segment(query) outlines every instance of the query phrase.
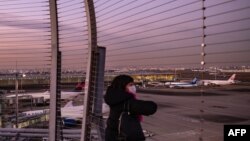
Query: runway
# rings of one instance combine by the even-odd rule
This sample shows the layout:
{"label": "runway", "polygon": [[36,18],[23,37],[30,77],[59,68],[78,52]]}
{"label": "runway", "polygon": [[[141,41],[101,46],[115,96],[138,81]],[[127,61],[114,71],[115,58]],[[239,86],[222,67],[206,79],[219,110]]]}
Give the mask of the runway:
{"label": "runway", "polygon": [[202,94],[200,88],[196,89],[152,89],[147,93],[139,93],[138,96],[140,99],[149,100],[155,101],[158,105],[158,109],[157,113],[151,116],[145,117],[142,123],[143,128],[153,133],[153,136],[146,139],[149,141],[195,141],[223,141],[223,124],[250,124],[250,90],[249,86],[227,86],[225,87],[218,87],[206,89]]}

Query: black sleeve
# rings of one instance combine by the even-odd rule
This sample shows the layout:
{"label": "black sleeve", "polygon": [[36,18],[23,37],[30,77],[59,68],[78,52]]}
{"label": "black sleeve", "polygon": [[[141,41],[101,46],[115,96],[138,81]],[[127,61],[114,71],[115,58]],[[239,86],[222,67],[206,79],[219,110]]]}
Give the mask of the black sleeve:
{"label": "black sleeve", "polygon": [[150,115],[154,114],[157,110],[157,104],[155,102],[151,101],[147,101],[141,100],[132,99],[130,100],[129,101],[129,111],[131,114],[140,115]]}
{"label": "black sleeve", "polygon": [[106,94],[104,95],[104,99],[107,104],[111,106],[117,105],[123,103],[123,102],[129,100],[130,98],[131,100],[133,96],[130,94],[128,94],[125,92],[117,90],[112,90],[112,91],[109,89],[108,89]]}

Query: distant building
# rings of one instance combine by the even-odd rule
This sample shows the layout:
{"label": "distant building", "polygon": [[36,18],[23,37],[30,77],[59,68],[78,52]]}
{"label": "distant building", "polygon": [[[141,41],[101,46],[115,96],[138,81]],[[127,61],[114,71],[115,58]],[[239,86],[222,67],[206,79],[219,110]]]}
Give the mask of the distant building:
{"label": "distant building", "polygon": [[234,73],[237,72],[250,72],[250,69],[241,69],[235,70],[237,69],[231,70],[224,70],[222,69],[219,71],[224,72]]}
{"label": "distant building", "polygon": [[[178,74],[170,73],[130,73],[132,74],[127,74],[134,78],[134,81],[137,82],[148,82],[159,81],[166,82],[171,81],[175,81],[176,78],[178,78]],[[105,80],[106,82],[111,81],[112,81],[115,76],[120,75],[118,74],[108,74],[107,76],[106,74]]]}
{"label": "distant building", "polygon": [[160,81],[164,82],[169,81],[174,81],[176,77],[176,75],[175,74],[167,73],[152,73],[148,74],[132,74],[131,76],[134,78],[135,82],[145,82]]}

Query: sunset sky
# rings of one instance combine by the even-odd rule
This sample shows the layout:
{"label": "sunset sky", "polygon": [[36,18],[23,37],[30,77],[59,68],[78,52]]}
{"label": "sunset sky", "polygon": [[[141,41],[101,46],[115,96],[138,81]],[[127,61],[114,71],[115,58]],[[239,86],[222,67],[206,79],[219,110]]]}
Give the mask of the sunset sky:
{"label": "sunset sky", "polygon": [[[107,48],[106,63],[106,68],[112,68],[135,67],[141,68],[146,67],[162,67],[166,68],[179,67],[200,67],[201,58],[202,28],[203,24],[202,15],[202,0],[95,0],[95,6],[97,25],[98,45],[103,46]],[[0,3],[0,69],[7,69],[24,69],[49,68],[51,56],[50,43],[50,27],[49,4],[48,0],[13,0],[9,1],[3,0]],[[205,49],[207,66],[226,66],[231,65],[235,66],[250,65],[250,0],[205,0],[205,8],[206,6],[205,14],[206,18],[205,23],[206,28],[205,31],[206,36],[205,41],[207,45]],[[66,69],[85,69],[88,50],[88,43],[86,15],[83,0],[58,0],[59,34],[59,45],[63,55],[63,67]]]}

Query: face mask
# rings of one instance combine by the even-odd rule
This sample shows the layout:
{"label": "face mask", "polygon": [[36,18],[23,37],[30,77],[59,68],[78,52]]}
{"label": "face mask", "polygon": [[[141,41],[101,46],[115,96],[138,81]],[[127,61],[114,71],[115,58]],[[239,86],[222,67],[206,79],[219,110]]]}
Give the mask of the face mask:
{"label": "face mask", "polygon": [[129,86],[128,88],[129,92],[134,93],[132,94],[136,94],[136,88],[134,84],[133,86]]}

